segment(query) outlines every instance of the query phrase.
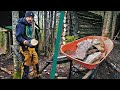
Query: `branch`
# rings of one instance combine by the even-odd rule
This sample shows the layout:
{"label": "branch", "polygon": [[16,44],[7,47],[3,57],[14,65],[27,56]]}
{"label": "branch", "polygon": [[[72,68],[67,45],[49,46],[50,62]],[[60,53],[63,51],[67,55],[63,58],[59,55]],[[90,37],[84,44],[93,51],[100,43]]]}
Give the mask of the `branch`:
{"label": "branch", "polygon": [[0,71],[1,70],[9,74],[12,74],[12,72],[7,70],[6,68],[0,67]]}

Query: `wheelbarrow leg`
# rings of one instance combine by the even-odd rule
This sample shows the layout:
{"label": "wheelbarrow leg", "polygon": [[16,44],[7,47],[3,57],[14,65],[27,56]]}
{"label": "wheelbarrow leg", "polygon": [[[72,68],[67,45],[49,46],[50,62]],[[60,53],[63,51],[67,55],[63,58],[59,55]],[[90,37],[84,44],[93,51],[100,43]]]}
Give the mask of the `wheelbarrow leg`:
{"label": "wheelbarrow leg", "polygon": [[98,68],[98,65],[93,71],[91,75],[90,74],[90,79],[94,79],[95,76],[97,72]]}
{"label": "wheelbarrow leg", "polygon": [[52,63],[50,62],[46,62],[46,65],[41,69],[39,73],[41,74],[44,69],[50,64]]}
{"label": "wheelbarrow leg", "polygon": [[72,65],[73,65],[72,60],[70,60],[70,64],[69,75],[68,79],[72,78],[71,77]]}

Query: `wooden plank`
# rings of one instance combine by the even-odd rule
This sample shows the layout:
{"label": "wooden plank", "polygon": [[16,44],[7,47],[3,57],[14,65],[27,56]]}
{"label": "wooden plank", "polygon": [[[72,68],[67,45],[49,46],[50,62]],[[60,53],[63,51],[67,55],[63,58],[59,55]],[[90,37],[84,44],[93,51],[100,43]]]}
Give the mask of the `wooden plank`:
{"label": "wooden plank", "polygon": [[89,17],[93,18],[98,19],[100,18],[101,20],[102,16],[91,12],[85,11],[80,11],[76,13],[81,16]]}

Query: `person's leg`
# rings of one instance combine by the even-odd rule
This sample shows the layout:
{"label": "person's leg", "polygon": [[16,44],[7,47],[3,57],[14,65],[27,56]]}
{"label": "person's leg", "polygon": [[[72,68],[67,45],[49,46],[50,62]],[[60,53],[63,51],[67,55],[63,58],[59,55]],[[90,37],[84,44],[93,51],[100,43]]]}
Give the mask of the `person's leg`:
{"label": "person's leg", "polygon": [[39,73],[39,64],[38,63],[36,64],[35,65],[37,73],[38,75]]}
{"label": "person's leg", "polygon": [[21,53],[23,61],[23,63],[21,67],[21,75],[22,79],[30,79],[28,77],[29,71],[29,67],[31,62],[30,61],[31,59],[30,58],[29,51],[23,51],[25,52]]}
{"label": "person's leg", "polygon": [[39,68],[38,59],[38,55],[36,51],[34,49],[33,54],[33,63],[34,67],[36,70],[37,76],[39,76]]}
{"label": "person's leg", "polygon": [[29,70],[29,66],[23,65],[24,69],[23,67],[23,72],[22,79],[30,79],[28,78]]}

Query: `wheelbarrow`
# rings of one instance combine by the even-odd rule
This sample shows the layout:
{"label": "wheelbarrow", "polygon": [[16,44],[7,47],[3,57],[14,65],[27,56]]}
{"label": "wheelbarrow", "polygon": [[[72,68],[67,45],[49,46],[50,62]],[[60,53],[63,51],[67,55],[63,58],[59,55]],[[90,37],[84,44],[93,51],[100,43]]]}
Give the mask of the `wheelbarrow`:
{"label": "wheelbarrow", "polygon": [[[109,54],[112,50],[114,46],[113,42],[112,41],[112,40],[107,37],[99,36],[87,36],[85,37],[84,37],[74,41],[61,46],[61,48],[60,49],[62,53],[66,56],[68,56],[66,57],[70,59],[69,60],[73,61],[79,64],[83,67],[91,71],[88,72],[89,76],[93,71],[94,70],[95,70],[100,63],[105,60],[105,59]],[[104,46],[104,52],[102,52],[102,54],[100,58],[95,61],[95,62],[90,64],[78,59],[74,58],[69,54],[66,53],[67,50],[68,52],[68,50],[73,53],[75,52],[77,48],[77,44],[80,42],[81,42],[88,39],[97,39],[103,42]]]}

